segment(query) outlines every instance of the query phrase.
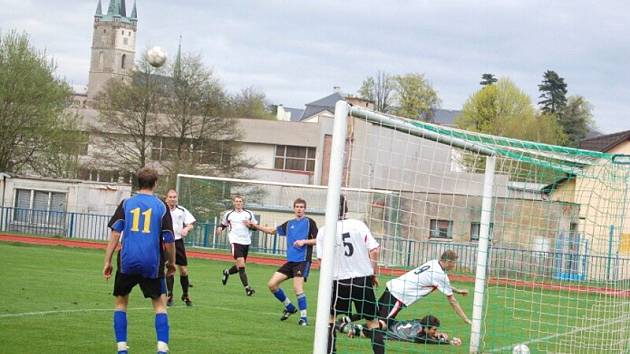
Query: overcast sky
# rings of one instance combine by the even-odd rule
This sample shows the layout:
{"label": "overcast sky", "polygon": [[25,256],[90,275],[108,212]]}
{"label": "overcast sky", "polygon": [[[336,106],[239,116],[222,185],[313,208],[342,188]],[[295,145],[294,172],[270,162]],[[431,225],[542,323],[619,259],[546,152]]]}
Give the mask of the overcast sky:
{"label": "overcast sky", "polygon": [[[364,78],[381,70],[394,74],[414,72],[423,73],[437,91],[445,109],[460,109],[468,97],[478,89],[481,74],[488,72],[500,77],[509,77],[537,103],[538,97],[537,87],[545,70],[552,69],[566,80],[569,95],[583,95],[592,105],[597,128],[606,134],[630,128],[630,1],[493,0],[359,1],[339,0],[335,1],[155,0],[137,0],[138,18],[137,50],[141,51],[153,45],[163,46],[172,56],[176,51],[179,34],[183,36],[183,51],[199,53],[229,90],[234,92],[251,85],[263,91],[272,103],[301,108],[307,103],[332,93],[333,86],[340,86],[345,93],[355,93]],[[47,50],[58,62],[58,73],[72,84],[87,84],[93,19],[98,0],[0,0],[0,30],[16,29],[28,32],[35,46]],[[131,12],[134,0],[127,0],[127,12]],[[110,0],[102,0],[104,11]]]}

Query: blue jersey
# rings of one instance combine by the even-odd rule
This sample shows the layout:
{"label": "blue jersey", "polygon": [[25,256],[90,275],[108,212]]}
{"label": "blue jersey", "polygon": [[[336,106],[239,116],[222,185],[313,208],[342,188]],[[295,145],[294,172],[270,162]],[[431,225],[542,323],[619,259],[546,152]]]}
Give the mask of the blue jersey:
{"label": "blue jersey", "polygon": [[287,237],[287,261],[292,262],[297,262],[310,261],[312,257],[312,246],[308,245],[297,247],[293,245],[296,240],[307,240],[316,238],[318,231],[315,221],[307,217],[304,217],[300,219],[292,219],[277,227],[275,232],[279,235]]}
{"label": "blue jersey", "polygon": [[138,194],[131,198],[123,200],[110,220],[109,227],[113,230],[122,233],[121,248],[118,260],[118,270],[122,273],[130,275],[140,275],[146,278],[154,279],[164,276],[164,258],[163,243],[174,243],[174,236],[171,216],[165,203],[154,195]]}

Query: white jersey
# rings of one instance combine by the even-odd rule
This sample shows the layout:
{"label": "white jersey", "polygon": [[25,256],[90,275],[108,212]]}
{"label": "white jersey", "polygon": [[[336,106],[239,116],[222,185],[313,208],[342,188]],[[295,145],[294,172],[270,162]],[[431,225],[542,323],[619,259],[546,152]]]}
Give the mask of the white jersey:
{"label": "white jersey", "polygon": [[251,235],[252,231],[243,223],[248,220],[256,224],[258,224],[253,213],[245,208],[240,211],[233,209],[225,212],[224,216],[222,219],[221,226],[229,230],[228,234],[229,242],[245,245],[251,244]]}
{"label": "white jersey", "polygon": [[411,305],[422,298],[428,295],[437,289],[447,296],[454,295],[451,287],[449,278],[437,260],[432,260],[427,262],[415,269],[408,272],[397,278],[391,280],[385,284],[392,295],[407,306]]}
{"label": "white jersey", "polygon": [[[369,251],[379,247],[379,245],[365,224],[359,220],[353,219],[347,219],[337,221],[337,229],[334,252],[335,261],[336,265],[333,271],[333,279],[337,280],[369,276],[373,275],[374,271],[370,260]],[[316,245],[317,251],[317,257],[321,259],[323,254],[326,224],[318,232]]]}
{"label": "white jersey", "polygon": [[196,222],[196,220],[192,214],[188,210],[181,206],[177,205],[172,209],[169,208],[173,224],[174,235],[176,240],[182,239],[181,230],[185,227]]}

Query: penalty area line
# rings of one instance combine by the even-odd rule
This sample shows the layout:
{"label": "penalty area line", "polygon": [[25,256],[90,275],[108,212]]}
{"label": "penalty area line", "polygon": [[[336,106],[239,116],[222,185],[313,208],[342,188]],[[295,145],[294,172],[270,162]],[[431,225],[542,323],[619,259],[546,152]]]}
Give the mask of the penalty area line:
{"label": "penalty area line", "polygon": [[[44,311],[30,312],[14,313],[4,314],[0,314],[0,318],[9,318],[20,317],[35,316],[56,315],[60,314],[83,313],[95,312],[110,311],[114,312],[114,308],[94,308],[92,309],[79,309],[57,310]],[[151,310],[153,307],[139,307],[135,308],[128,308],[127,311],[134,310]]]}

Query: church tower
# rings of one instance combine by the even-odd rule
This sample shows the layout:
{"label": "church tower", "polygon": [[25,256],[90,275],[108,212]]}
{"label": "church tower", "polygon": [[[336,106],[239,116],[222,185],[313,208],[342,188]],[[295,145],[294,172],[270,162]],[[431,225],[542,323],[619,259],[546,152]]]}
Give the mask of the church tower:
{"label": "church tower", "polygon": [[88,99],[93,100],[111,78],[129,78],[134,68],[137,24],[137,12],[135,2],[131,14],[127,18],[125,0],[111,0],[106,14],[102,13],[101,0],[98,0],[97,8],[94,17],[93,37],[91,51],[91,56],[88,87]]}

